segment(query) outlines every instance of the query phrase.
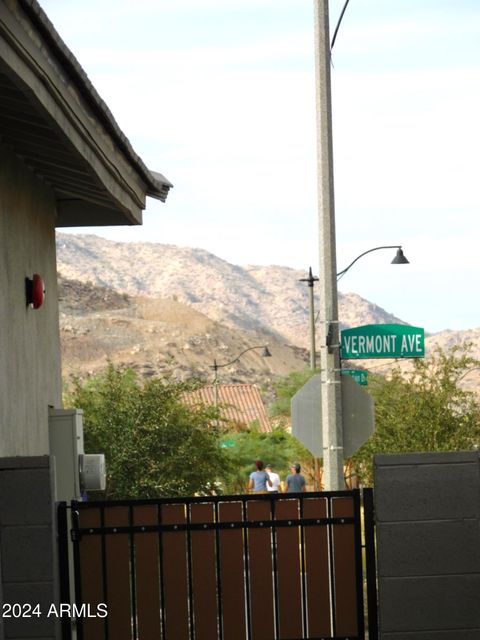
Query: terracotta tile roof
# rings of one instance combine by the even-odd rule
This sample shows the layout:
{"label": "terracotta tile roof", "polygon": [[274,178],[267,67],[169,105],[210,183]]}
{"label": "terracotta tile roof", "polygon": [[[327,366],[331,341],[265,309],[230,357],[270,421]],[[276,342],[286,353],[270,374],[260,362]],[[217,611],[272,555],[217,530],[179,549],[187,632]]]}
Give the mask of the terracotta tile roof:
{"label": "terracotta tile roof", "polygon": [[[218,404],[221,410],[221,416],[226,420],[236,424],[248,426],[254,421],[258,421],[261,432],[271,432],[272,430],[259,390],[254,384],[217,384],[218,398]],[[215,398],[214,385],[208,385],[185,395],[185,399],[187,403],[192,405],[200,403],[207,404],[214,404]]]}

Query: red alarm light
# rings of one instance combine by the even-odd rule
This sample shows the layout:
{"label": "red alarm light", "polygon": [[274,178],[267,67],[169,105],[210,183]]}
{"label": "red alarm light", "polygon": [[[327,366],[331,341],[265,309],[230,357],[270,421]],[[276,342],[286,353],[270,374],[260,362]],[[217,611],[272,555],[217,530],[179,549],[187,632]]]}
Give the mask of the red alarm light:
{"label": "red alarm light", "polygon": [[42,306],[45,299],[45,286],[43,280],[39,274],[33,274],[32,279],[28,278],[25,279],[26,291],[26,300],[28,306],[29,304],[32,308],[37,309]]}

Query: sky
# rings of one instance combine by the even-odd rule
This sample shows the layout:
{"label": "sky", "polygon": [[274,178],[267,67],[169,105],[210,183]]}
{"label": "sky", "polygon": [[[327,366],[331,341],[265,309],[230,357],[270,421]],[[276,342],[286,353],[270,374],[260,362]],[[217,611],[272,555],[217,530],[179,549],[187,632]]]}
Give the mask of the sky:
{"label": "sky", "polygon": [[[139,156],[150,169],[163,173],[174,185],[165,204],[148,198],[142,227],[78,229],[118,241],[154,242],[202,248],[235,265],[282,265],[317,273],[319,260],[316,148],[313,0],[43,0],[39,2],[87,74]],[[378,246],[401,245],[410,265],[390,265],[396,251],[378,250],[360,259],[338,284],[340,292],[355,292],[407,322],[431,332],[480,327],[479,279],[480,193],[480,2],[471,0],[349,0],[331,57],[337,267],[339,271],[363,252]],[[345,0],[330,0],[331,35],[336,25]]]}

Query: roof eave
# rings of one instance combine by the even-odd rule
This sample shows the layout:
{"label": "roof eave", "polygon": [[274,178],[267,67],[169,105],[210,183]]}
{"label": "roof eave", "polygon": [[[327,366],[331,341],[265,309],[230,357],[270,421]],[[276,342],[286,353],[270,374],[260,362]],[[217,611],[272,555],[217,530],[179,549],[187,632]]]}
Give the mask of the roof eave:
{"label": "roof eave", "polygon": [[[18,0],[18,5],[24,13],[13,13],[4,4],[0,17],[0,37],[5,45],[2,60],[5,72],[15,82],[18,92],[8,94],[19,103],[25,104],[35,114],[46,139],[51,143],[42,153],[39,135],[33,140],[19,128],[16,135],[11,129],[9,143],[12,148],[42,180],[51,186],[56,194],[60,226],[91,224],[141,224],[141,212],[145,207],[145,197],[150,196],[164,202],[172,185],[162,174],[148,170],[118,126],[108,108],[96,91],[78,62],[63,42],[36,0]],[[9,130],[8,118],[3,114],[5,131]],[[62,164],[67,157],[69,167]]]}

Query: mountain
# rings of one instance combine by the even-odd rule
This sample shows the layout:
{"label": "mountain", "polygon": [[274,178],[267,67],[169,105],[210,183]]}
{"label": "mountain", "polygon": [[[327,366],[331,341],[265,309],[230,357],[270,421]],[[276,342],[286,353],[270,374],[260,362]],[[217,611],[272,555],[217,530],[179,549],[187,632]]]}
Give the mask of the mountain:
{"label": "mountain", "polygon": [[[212,379],[214,359],[220,366],[236,359],[239,354],[253,346],[268,344],[273,358],[262,358],[258,349],[249,350],[234,365],[218,368],[219,380],[226,382],[259,382],[269,385],[274,378],[305,367],[308,363],[309,331],[308,288],[300,279],[306,276],[304,272],[281,266],[235,266],[201,249],[183,248],[165,244],[113,242],[93,235],[74,235],[58,233],[57,241],[60,305],[60,320],[64,371],[67,376],[97,371],[105,367],[108,360],[130,366],[147,376],[159,374],[185,378],[193,374],[208,381]],[[400,319],[354,293],[339,294],[339,315],[342,326],[349,327],[367,324],[403,323]],[[446,348],[466,342],[472,342],[474,355],[480,359],[480,328],[467,331],[444,331],[426,338],[427,351],[436,345]],[[465,377],[463,384],[470,389],[480,387],[480,371],[474,370]],[[357,362],[371,369],[390,365],[384,361]]]}
{"label": "mountain", "polygon": [[[213,381],[213,363],[217,360],[219,381],[233,383],[254,382],[270,387],[273,380],[294,370],[303,369],[309,360],[307,350],[279,342],[276,338],[253,331],[245,331],[229,327],[178,301],[151,297],[133,297],[115,292],[111,289],[60,277],[59,285],[60,325],[63,368],[65,378],[100,372],[110,362],[130,367],[144,376],[161,375],[183,380],[195,376],[207,382]],[[268,344],[272,357],[262,357],[262,349],[250,349]],[[247,352],[229,367],[224,364],[234,361],[243,351]]]}
{"label": "mountain", "polygon": [[[108,287],[131,296],[144,296],[175,300],[183,303],[215,320],[233,328],[258,332],[304,348],[309,345],[308,325],[308,287],[299,279],[306,277],[304,272],[281,266],[239,266],[233,265],[203,250],[151,243],[126,243],[114,242],[92,235],[58,234],[57,249],[59,273],[66,278]],[[339,316],[345,327],[373,323],[404,323],[396,317],[353,293],[339,295]]]}

